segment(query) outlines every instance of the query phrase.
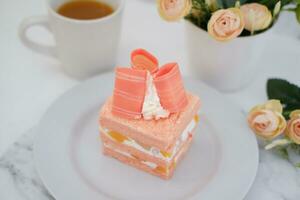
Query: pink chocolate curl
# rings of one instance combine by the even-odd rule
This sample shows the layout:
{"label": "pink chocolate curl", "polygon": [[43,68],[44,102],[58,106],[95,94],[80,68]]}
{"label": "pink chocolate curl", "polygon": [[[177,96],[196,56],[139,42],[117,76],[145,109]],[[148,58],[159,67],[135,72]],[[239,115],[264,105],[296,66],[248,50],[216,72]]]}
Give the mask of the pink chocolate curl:
{"label": "pink chocolate curl", "polygon": [[141,118],[141,112],[145,95],[146,87],[146,82],[147,74],[146,70],[140,70],[128,68],[116,68],[115,82],[115,86],[113,96],[113,104],[112,111],[115,115],[126,118],[133,119],[137,119]]}
{"label": "pink chocolate curl", "polygon": [[188,103],[186,95],[178,65],[177,63],[168,63],[161,67],[158,71],[154,76],[154,82],[162,107],[172,113],[178,112],[182,110],[187,104]]}
{"label": "pink chocolate curl", "polygon": [[131,54],[131,62],[132,68],[137,69],[144,70],[148,70],[151,74],[155,73],[158,69],[158,61],[155,56],[154,56],[145,50],[143,49],[135,49]]}

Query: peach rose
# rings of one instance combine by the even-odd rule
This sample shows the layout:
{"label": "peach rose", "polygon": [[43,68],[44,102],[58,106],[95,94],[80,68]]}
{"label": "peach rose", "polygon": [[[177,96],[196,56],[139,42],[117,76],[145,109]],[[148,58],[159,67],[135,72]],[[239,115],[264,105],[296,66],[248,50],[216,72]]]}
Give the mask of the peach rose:
{"label": "peach rose", "polygon": [[228,9],[221,9],[213,13],[213,14],[208,23],[207,30],[208,28],[208,33],[215,39],[219,41],[226,41],[230,40],[239,36],[242,31],[244,27],[244,22],[242,14],[239,8],[230,8]]}
{"label": "peach rose", "polygon": [[248,3],[250,4],[245,4],[240,7],[240,9],[243,14],[245,22],[245,29],[251,32],[252,33],[255,31],[266,29],[271,23],[272,21],[272,15],[271,13],[265,5],[262,5],[258,3]]}
{"label": "peach rose", "polygon": [[290,119],[288,123],[287,128],[285,132],[285,133],[291,140],[297,144],[300,144],[300,110],[294,110],[290,115]]}
{"label": "peach rose", "polygon": [[274,138],[282,133],[286,127],[286,122],[283,116],[282,115],[282,106],[278,100],[270,100],[263,105],[259,105],[255,107],[249,112],[248,117],[248,123],[250,127],[258,136],[268,140]]}
{"label": "peach rose", "polygon": [[188,14],[189,14],[190,11],[192,7],[192,3],[191,0],[157,0],[158,11],[161,17],[166,20],[169,21],[176,21],[182,18]]}

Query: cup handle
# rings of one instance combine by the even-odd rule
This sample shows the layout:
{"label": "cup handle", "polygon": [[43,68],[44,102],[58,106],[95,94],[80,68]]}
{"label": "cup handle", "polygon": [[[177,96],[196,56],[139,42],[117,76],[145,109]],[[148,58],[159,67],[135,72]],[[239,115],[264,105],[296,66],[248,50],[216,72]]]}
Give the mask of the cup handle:
{"label": "cup handle", "polygon": [[19,36],[23,44],[27,47],[39,53],[56,58],[57,56],[56,51],[56,47],[53,45],[48,45],[40,44],[30,39],[27,35],[27,30],[33,26],[41,26],[48,30],[50,32],[52,32],[49,25],[49,21],[47,16],[32,16],[34,17],[30,17],[23,20],[20,25],[18,30]]}

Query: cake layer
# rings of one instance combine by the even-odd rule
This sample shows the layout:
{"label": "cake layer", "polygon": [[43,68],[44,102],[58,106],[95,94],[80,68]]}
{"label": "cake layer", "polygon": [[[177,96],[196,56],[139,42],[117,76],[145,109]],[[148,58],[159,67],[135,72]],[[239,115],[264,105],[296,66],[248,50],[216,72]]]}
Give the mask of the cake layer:
{"label": "cake layer", "polygon": [[167,176],[166,174],[159,172],[164,170],[159,170],[155,169],[144,164],[139,161],[132,158],[128,157],[123,154],[113,150],[113,149],[105,147],[104,146],[103,152],[104,154],[112,157],[126,164],[134,167],[141,170],[151,174],[159,177],[163,179],[168,179],[172,176],[174,169],[171,170],[168,174]]}
{"label": "cake layer", "polygon": [[146,172],[164,179],[169,179],[173,174],[175,170],[175,169],[180,161],[184,156],[188,149],[192,141],[191,137],[184,145],[178,153],[174,158],[172,164],[168,166],[160,165],[151,161],[145,160],[144,160],[129,153],[120,148],[115,148],[115,147],[105,143],[103,145],[103,153],[108,156],[115,158],[124,163]]}
{"label": "cake layer", "polygon": [[103,128],[101,128],[101,135],[102,141],[106,144],[108,144],[114,148],[120,149],[121,151],[129,153],[137,157],[142,158],[145,160],[153,162],[159,165],[167,166],[171,165],[172,162],[179,152],[182,147],[187,143],[189,139],[193,139],[192,138],[197,125],[197,122],[194,118],[188,125],[176,142],[175,147],[172,152],[168,153],[158,149],[156,147],[146,146],[140,144],[132,139],[127,137],[120,133]]}
{"label": "cake layer", "polygon": [[172,152],[178,139],[183,131],[199,110],[200,105],[200,101],[198,97],[188,92],[187,96],[188,100],[188,104],[182,112],[169,115],[169,118],[157,120],[132,119],[128,119],[122,118],[112,114],[112,97],[107,100],[103,106],[100,112],[100,126],[123,134],[125,136],[132,139],[137,142],[145,146],[149,146],[154,147],[166,152]]}

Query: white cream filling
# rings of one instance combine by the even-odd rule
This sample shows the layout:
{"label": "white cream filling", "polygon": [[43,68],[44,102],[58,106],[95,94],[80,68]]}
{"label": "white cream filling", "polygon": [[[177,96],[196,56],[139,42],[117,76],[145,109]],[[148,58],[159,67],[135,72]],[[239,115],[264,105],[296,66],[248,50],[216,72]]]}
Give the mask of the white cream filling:
{"label": "white cream filling", "polygon": [[157,120],[161,118],[165,118],[169,116],[170,113],[161,106],[159,97],[158,96],[155,86],[153,83],[153,79],[152,75],[148,72],[147,73],[147,80],[146,82],[147,88],[144,101],[143,103],[142,112],[143,118],[146,120],[156,119]]}
{"label": "white cream filling", "polygon": [[[167,161],[168,162],[172,160],[176,154],[180,149],[184,143],[185,143],[192,131],[196,126],[197,122],[193,119],[187,126],[184,130],[181,135],[176,142],[175,146],[172,152],[170,157],[166,157],[162,154],[160,150],[154,147],[151,147],[150,150],[145,149],[145,148],[135,141],[136,140],[131,139],[123,141],[123,144],[134,148],[140,151],[150,155]],[[109,133],[109,130],[105,128],[99,127],[100,131],[101,131],[105,134],[110,138],[113,139],[108,133]]]}
{"label": "white cream filling", "polygon": [[158,165],[152,162],[146,161],[141,161],[142,163],[153,169],[155,169]]}
{"label": "white cream filling", "polygon": [[172,155],[170,159],[171,161],[173,158],[180,149],[185,142],[186,142],[190,134],[192,134],[192,130],[196,127],[197,124],[195,120],[193,119],[187,126],[184,130],[181,135],[176,142],[175,146],[173,150]]}
{"label": "white cream filling", "polygon": [[105,143],[104,142],[104,146],[107,148],[111,149],[116,152],[128,157],[133,158],[134,158],[132,155],[126,152],[116,149],[112,148],[111,146]]}
{"label": "white cream filling", "polygon": [[[104,143],[104,146],[107,148],[111,149],[116,152],[128,157],[132,158],[136,158],[134,157],[130,154],[126,152],[116,149],[107,144]],[[152,162],[146,161],[141,161],[142,163],[153,169],[155,169],[158,165]]]}

